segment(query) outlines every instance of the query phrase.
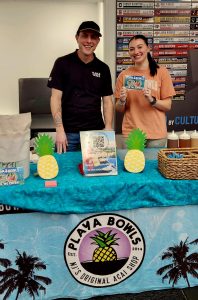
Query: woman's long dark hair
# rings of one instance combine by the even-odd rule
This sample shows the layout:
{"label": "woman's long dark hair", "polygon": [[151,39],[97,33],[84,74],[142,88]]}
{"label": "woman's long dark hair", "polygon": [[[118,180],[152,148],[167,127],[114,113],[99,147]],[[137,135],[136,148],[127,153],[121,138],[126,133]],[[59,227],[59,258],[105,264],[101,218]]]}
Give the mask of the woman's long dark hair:
{"label": "woman's long dark hair", "polygon": [[[152,57],[149,51],[147,54],[148,61],[149,63],[150,75],[153,76],[157,74],[157,70],[159,67],[159,66],[156,62]],[[148,47],[148,39],[143,35],[136,35],[132,37],[129,41],[128,46],[132,40],[142,39]]]}

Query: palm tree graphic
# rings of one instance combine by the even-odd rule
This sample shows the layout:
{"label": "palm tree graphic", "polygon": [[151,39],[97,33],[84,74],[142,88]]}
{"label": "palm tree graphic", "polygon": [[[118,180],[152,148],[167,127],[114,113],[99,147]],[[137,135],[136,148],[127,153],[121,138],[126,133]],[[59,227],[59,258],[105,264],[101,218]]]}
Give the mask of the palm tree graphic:
{"label": "palm tree graphic", "polygon": [[46,292],[46,289],[41,283],[48,285],[52,282],[50,278],[36,275],[34,270],[45,270],[46,266],[38,257],[34,257],[25,253],[27,252],[20,253],[17,249],[17,254],[15,262],[16,266],[18,266],[18,269],[8,268],[4,271],[0,271],[0,278],[2,278],[0,281],[0,294],[5,293],[3,300],[8,299],[11,294],[14,290],[17,290],[16,299],[17,300],[20,294],[25,290],[33,300],[35,299],[35,295],[39,296],[38,291],[42,291]]}
{"label": "palm tree graphic", "polygon": [[175,245],[171,247],[170,247],[162,254],[161,258],[162,260],[167,259],[172,259],[172,263],[169,264],[161,268],[157,271],[157,274],[160,275],[165,274],[162,278],[162,282],[163,282],[167,279],[169,279],[169,283],[173,282],[172,283],[172,288],[176,285],[179,280],[179,279],[183,277],[187,283],[188,287],[190,287],[190,284],[188,278],[188,274],[198,279],[198,272],[197,274],[198,266],[198,252],[190,253],[192,254],[187,255],[189,252],[189,246],[198,244],[198,239],[193,240],[195,241],[188,242],[188,236],[185,241],[180,241],[179,245]]}
{"label": "palm tree graphic", "polygon": [[[11,266],[11,261],[7,259],[4,258],[0,258],[0,266],[2,266],[6,268],[10,266]],[[0,240],[0,249],[4,249],[4,242],[3,244],[2,240]]]}

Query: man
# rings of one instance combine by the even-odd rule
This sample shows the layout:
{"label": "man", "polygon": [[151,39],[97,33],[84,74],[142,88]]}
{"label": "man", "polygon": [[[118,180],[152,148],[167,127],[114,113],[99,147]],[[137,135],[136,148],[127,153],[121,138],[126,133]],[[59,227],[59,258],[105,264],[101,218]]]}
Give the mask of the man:
{"label": "man", "polygon": [[[94,21],[84,21],[79,27],[75,36],[79,48],[74,52],[59,58],[56,60],[48,81],[48,87],[52,88],[51,95],[51,109],[56,129],[56,144],[58,153],[69,151],[75,151],[80,150],[80,136],[78,132],[88,130],[102,130],[100,129],[112,130],[113,115],[112,88],[111,76],[109,68],[105,63],[101,61],[95,56],[94,52],[100,40],[101,35],[99,26]],[[101,110],[101,98],[103,106],[103,118]]]}

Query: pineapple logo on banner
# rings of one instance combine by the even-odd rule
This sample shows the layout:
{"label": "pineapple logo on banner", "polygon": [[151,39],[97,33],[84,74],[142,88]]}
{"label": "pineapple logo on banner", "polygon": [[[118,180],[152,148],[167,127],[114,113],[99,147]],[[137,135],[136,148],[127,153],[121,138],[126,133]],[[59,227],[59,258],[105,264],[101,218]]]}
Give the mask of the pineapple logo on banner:
{"label": "pineapple logo on banner", "polygon": [[70,272],[75,279],[82,284],[95,287],[103,287],[116,285],[126,279],[137,271],[143,261],[145,252],[145,245],[144,238],[139,228],[130,220],[120,215],[114,214],[97,214],[82,220],[74,229],[68,237],[65,243],[64,255],[66,264]]}

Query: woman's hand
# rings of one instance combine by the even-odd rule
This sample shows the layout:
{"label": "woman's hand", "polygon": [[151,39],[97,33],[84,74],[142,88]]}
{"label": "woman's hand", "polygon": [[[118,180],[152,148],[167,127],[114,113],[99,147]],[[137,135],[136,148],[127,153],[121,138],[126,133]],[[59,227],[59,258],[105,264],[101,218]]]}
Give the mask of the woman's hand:
{"label": "woman's hand", "polygon": [[120,93],[120,99],[122,102],[126,102],[127,96],[127,91],[126,87],[122,87]]}
{"label": "woman's hand", "polygon": [[144,88],[146,89],[143,89],[143,93],[145,97],[149,102],[150,104],[153,100],[153,98],[151,94],[152,90],[148,88]]}
{"label": "woman's hand", "polygon": [[116,98],[116,110],[120,112],[124,112],[127,99],[127,91],[126,87],[122,87],[120,91],[120,98]]}

